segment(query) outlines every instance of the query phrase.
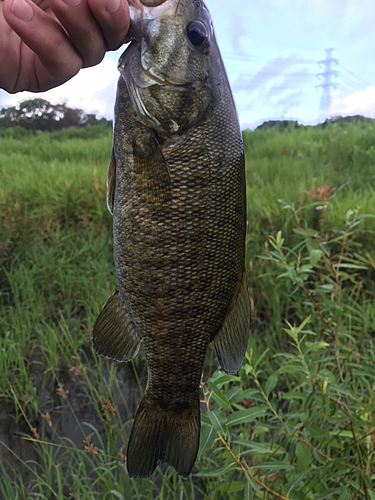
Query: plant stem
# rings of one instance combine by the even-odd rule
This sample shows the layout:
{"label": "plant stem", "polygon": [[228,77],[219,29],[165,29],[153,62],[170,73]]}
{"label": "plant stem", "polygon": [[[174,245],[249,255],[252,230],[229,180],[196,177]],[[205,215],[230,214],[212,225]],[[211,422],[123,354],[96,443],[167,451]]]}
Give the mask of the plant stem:
{"label": "plant stem", "polygon": [[[315,447],[310,443],[301,437],[295,432],[289,429],[286,423],[275,410],[271,404],[267,396],[264,392],[262,387],[256,375],[253,375],[254,380],[258,388],[266,402],[269,407],[274,415],[284,426],[288,428],[289,432],[300,442],[304,443],[304,444],[330,462],[334,462],[334,459],[330,458],[320,450]],[[341,466],[342,465],[348,468],[349,464],[344,462],[340,462]]]}
{"label": "plant stem", "polygon": [[[245,467],[237,456],[231,450],[230,446],[219,432],[217,432],[218,437],[228,452],[235,462],[241,469],[244,473],[248,474],[253,481],[259,486],[277,498],[281,500],[288,500],[287,498],[276,492],[263,483],[257,479],[251,474],[250,469]],[[206,393],[203,380],[203,375],[201,381],[201,389],[203,396],[203,401],[206,407],[207,411],[210,411],[209,401],[207,397],[207,393]]]}
{"label": "plant stem", "polygon": [[301,288],[305,293],[309,299],[315,310],[321,320],[327,327],[333,336],[334,336],[335,333],[332,327],[329,322],[325,319],[318,305],[315,301],[311,294],[306,288],[303,283],[299,286],[301,286]]}

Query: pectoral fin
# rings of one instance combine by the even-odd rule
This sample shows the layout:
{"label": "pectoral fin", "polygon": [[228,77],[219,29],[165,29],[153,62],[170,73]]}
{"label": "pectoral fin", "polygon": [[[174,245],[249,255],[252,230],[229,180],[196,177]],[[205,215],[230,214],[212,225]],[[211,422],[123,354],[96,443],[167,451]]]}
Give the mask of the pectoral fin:
{"label": "pectoral fin", "polygon": [[121,362],[129,361],[135,357],[138,352],[140,346],[141,340],[138,335],[134,332],[124,308],[120,302],[117,288],[105,304],[94,325],[92,339],[94,349],[97,354],[108,357]]}
{"label": "pectoral fin", "polygon": [[140,195],[145,201],[156,206],[162,206],[168,203],[171,199],[171,180],[167,162],[162,152],[157,138],[153,135],[147,144],[140,147],[136,144],[133,145],[133,151],[134,169],[136,185]]}
{"label": "pectoral fin", "polygon": [[221,367],[226,373],[233,374],[237,374],[242,364],[245,355],[248,342],[250,318],[250,309],[246,278],[246,274],[244,272],[242,279],[237,288],[222,326],[219,332],[215,338],[215,352],[218,358]]}
{"label": "pectoral fin", "polygon": [[112,151],[109,166],[107,177],[106,186],[106,197],[107,207],[110,213],[113,214],[113,208],[115,192],[116,178],[116,165],[114,153],[114,149],[112,147]]}

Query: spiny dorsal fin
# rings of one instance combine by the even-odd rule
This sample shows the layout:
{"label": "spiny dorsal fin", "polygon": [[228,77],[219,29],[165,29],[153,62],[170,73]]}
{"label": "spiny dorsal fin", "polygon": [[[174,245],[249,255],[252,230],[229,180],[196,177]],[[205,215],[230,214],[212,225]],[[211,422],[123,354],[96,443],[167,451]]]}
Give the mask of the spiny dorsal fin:
{"label": "spiny dorsal fin", "polygon": [[245,355],[248,342],[250,319],[250,309],[246,278],[246,273],[244,272],[241,280],[238,285],[227,314],[220,330],[215,339],[215,352],[218,358],[221,367],[226,373],[233,374],[237,374],[242,364]]}
{"label": "spiny dorsal fin", "polygon": [[107,177],[106,186],[106,197],[107,207],[110,213],[113,214],[113,209],[115,193],[116,177],[116,165],[114,153],[114,149],[112,147],[112,151],[109,166]]}
{"label": "spiny dorsal fin", "polygon": [[129,361],[135,357],[138,352],[141,341],[131,325],[126,312],[120,301],[117,288],[105,304],[94,325],[92,337],[93,345],[96,354],[108,357],[121,362]]}

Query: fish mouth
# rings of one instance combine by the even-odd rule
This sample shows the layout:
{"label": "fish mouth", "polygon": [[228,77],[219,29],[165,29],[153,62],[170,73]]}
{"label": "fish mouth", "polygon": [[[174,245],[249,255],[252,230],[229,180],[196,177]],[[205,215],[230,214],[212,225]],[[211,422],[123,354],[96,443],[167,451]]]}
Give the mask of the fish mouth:
{"label": "fish mouth", "polygon": [[[127,0],[130,8],[131,19],[136,20],[140,18],[156,18],[160,19],[164,17],[169,17],[174,16],[185,3],[184,0]],[[205,4],[205,0],[193,0],[193,3],[196,7],[200,7]]]}
{"label": "fish mouth", "polygon": [[192,87],[194,83],[188,82],[175,82],[164,78],[164,75],[158,76],[143,68],[145,75],[156,83],[162,86],[172,87],[176,88],[185,89],[188,87]]}
{"label": "fish mouth", "polygon": [[128,0],[129,5],[130,9],[130,14],[131,20],[136,21],[140,19],[155,18],[160,19],[164,17],[169,17],[175,15],[179,4],[180,4],[180,0]]}
{"label": "fish mouth", "polygon": [[143,5],[149,7],[154,7],[158,6],[166,1],[167,0],[140,0],[142,4]]}

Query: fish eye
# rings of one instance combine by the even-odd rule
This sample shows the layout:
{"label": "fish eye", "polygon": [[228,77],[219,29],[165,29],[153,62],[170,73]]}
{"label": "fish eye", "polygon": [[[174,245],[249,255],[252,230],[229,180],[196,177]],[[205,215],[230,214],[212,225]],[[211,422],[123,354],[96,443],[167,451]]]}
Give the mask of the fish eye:
{"label": "fish eye", "polygon": [[188,37],[190,41],[194,47],[201,47],[208,38],[208,31],[205,25],[200,21],[191,21],[188,25],[186,29]]}

